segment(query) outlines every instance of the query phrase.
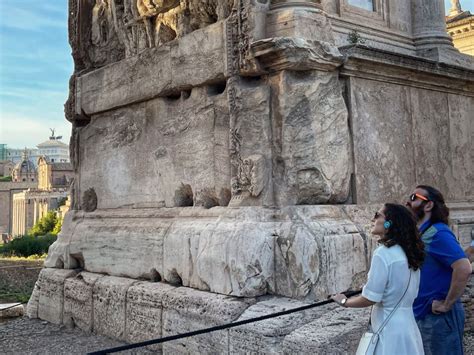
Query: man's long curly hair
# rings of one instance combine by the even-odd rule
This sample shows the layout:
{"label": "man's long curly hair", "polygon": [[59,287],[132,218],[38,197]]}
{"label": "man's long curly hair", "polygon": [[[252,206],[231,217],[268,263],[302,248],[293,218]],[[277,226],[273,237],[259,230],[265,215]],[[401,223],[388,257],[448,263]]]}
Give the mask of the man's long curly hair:
{"label": "man's long curly hair", "polygon": [[419,234],[415,217],[409,209],[401,205],[397,204],[386,203],[384,206],[384,210],[385,220],[390,222],[390,226],[386,231],[385,235],[378,241],[387,247],[389,247],[399,244],[404,251],[407,257],[409,266],[411,269],[416,270],[420,268],[424,260],[425,254],[424,249],[424,245]]}
{"label": "man's long curly hair", "polygon": [[429,200],[433,202],[433,208],[431,211],[431,215],[430,222],[434,224],[435,223],[440,223],[449,224],[449,209],[446,205],[444,198],[441,192],[435,188],[431,186],[427,185],[418,185],[417,188],[421,188],[427,192]]}

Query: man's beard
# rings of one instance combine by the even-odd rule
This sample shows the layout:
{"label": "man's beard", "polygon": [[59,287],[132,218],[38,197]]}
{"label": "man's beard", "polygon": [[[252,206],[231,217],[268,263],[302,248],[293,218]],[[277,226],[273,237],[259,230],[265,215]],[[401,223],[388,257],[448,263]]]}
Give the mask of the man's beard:
{"label": "man's beard", "polygon": [[416,217],[417,219],[417,221],[421,221],[425,216],[424,208],[423,204],[415,208],[411,206],[409,206],[412,211]]}

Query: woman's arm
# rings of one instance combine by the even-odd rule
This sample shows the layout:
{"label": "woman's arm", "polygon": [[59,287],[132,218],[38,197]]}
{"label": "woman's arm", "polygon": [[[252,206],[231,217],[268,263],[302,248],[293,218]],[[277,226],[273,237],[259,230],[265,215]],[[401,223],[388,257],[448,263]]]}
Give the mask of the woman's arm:
{"label": "woman's arm", "polygon": [[377,302],[373,302],[362,296],[358,296],[352,297],[348,299],[345,295],[341,294],[336,294],[331,297],[335,302],[345,307],[352,308],[363,308],[371,306],[375,304]]}

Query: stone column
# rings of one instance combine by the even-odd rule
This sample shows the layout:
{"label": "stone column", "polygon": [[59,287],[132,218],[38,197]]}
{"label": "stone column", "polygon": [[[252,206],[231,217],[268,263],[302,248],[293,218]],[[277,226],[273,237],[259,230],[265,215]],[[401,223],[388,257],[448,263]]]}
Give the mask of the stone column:
{"label": "stone column", "polygon": [[267,37],[295,37],[310,40],[315,40],[333,43],[332,29],[322,9],[321,1],[317,0],[295,1],[297,0],[277,0],[272,1],[267,19]]}
{"label": "stone column", "polygon": [[418,51],[423,51],[443,47],[451,49],[453,48],[452,40],[446,31],[445,17],[444,0],[413,0],[413,35],[415,45]]}
{"label": "stone column", "polygon": [[13,199],[12,208],[12,223],[11,232],[12,236],[16,236],[17,228],[17,203],[15,199]]}

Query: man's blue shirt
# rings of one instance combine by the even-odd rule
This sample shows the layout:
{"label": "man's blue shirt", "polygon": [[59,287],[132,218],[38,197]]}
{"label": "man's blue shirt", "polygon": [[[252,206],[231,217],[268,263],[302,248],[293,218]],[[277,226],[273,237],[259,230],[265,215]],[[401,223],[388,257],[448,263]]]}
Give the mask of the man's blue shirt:
{"label": "man's blue shirt", "polygon": [[452,271],[451,265],[456,261],[466,257],[458,241],[453,233],[445,223],[437,223],[430,225],[429,221],[423,224],[420,228],[422,235],[422,239],[425,245],[425,260],[421,268],[420,281],[418,296],[415,300],[413,305],[414,313],[416,319],[421,319],[431,312],[431,305],[434,300],[445,300],[451,285]]}

